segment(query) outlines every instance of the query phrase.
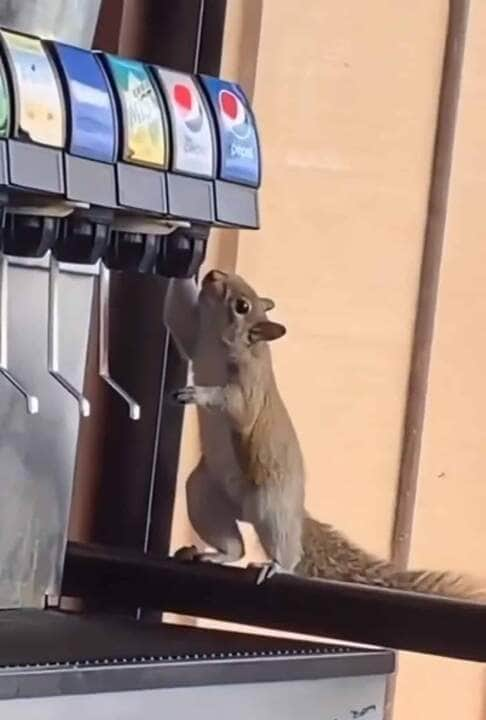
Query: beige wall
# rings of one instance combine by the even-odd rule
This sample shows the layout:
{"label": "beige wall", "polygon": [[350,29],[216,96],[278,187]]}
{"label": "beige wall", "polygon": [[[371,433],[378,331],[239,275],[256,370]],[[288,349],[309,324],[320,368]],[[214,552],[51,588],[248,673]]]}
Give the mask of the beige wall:
{"label": "beige wall", "polygon": [[243,234],[239,245],[238,270],[278,302],[276,314],[287,323],[288,337],[274,347],[279,378],[302,440],[307,461],[309,506],[318,516],[332,520],[376,552],[387,553],[391,527],[400,443],[426,208],[445,23],[445,3],[357,2],[323,3],[319,0],[306,1],[306,13],[297,2],[265,1],[255,98],[264,151],[263,229],[258,235]]}
{"label": "beige wall", "polygon": [[[274,315],[288,326],[288,336],[273,347],[277,376],[303,444],[308,472],[308,507],[318,517],[336,525],[368,549],[387,556],[395,503],[402,429],[430,176],[448,6],[447,1],[353,0],[331,3],[320,0],[264,0],[262,17],[259,0],[229,0],[224,73],[253,90],[264,155],[261,232],[215,237],[206,266],[233,267],[278,303]],[[486,426],[486,384],[482,371],[486,339],[486,245],[482,236],[482,208],[486,191],[486,7],[480,0],[473,3],[453,176],[436,336],[433,352],[412,560],[415,564],[485,571],[486,495],[482,449]],[[479,720],[482,716],[482,668],[471,664],[407,655],[402,655],[394,717],[399,720],[430,718]],[[183,483],[198,456],[195,416],[187,413],[173,543],[174,548],[192,538],[185,514]],[[250,543],[250,555],[256,558],[255,542]],[[256,71],[250,60],[258,54]]]}
{"label": "beige wall", "polygon": [[[486,246],[484,228],[486,175],[486,4],[481,0],[474,0],[471,4],[455,145],[439,296],[420,469],[419,483],[411,559],[415,565],[439,565],[479,573],[486,578],[486,453],[486,380],[484,370],[486,351]],[[480,684],[485,675],[484,667],[449,661],[430,661],[408,657],[402,664],[400,681],[403,689],[402,702],[410,713],[414,708],[410,695],[420,676],[426,678],[427,693],[440,688],[438,712],[444,708],[442,718],[486,718],[486,686]],[[423,712],[418,718],[430,717]]]}

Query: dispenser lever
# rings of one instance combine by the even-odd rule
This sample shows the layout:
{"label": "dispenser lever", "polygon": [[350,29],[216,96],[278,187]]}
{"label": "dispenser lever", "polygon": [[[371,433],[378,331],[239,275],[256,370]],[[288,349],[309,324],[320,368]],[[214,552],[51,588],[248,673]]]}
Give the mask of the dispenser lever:
{"label": "dispenser lever", "polygon": [[129,410],[129,417],[133,420],[139,420],[141,415],[141,409],[139,404],[111,377],[109,361],[109,288],[110,280],[109,271],[102,262],[100,270],[99,283],[99,376],[127,403]]}
{"label": "dispenser lever", "polygon": [[0,373],[15,387],[18,392],[22,394],[26,402],[27,414],[34,415],[39,412],[39,401],[37,397],[31,394],[24,388],[20,382],[8,369],[8,257],[2,253],[0,255]]}
{"label": "dispenser lever", "polygon": [[80,415],[87,418],[90,414],[90,404],[88,399],[83,396],[62,374],[59,367],[59,263],[52,253],[51,255],[49,269],[48,314],[48,372],[69,394],[75,398],[78,403]]}

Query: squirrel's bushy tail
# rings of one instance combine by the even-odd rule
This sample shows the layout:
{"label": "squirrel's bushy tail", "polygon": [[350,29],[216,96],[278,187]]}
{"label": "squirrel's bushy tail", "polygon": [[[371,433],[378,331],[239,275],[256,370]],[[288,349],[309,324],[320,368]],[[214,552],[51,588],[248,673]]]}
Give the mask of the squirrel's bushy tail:
{"label": "squirrel's bushy tail", "polygon": [[319,522],[307,516],[304,522],[302,559],[296,569],[296,573],[305,577],[354,582],[390,588],[434,594],[480,602],[486,602],[486,582],[482,583],[466,576],[447,572],[404,570],[397,570],[391,563],[377,559],[350,542],[338,531],[330,525]]}

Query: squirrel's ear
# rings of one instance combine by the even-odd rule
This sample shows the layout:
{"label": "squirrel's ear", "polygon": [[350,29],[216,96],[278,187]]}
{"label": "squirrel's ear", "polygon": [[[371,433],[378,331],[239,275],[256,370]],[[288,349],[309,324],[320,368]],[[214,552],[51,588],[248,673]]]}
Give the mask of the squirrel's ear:
{"label": "squirrel's ear", "polygon": [[264,297],[260,298],[260,300],[262,304],[265,312],[269,312],[275,308],[275,303],[272,299]]}
{"label": "squirrel's ear", "polygon": [[249,333],[249,338],[251,343],[255,343],[261,341],[267,341],[267,342],[275,340],[285,335],[286,329],[283,325],[270,321],[261,321],[251,327]]}

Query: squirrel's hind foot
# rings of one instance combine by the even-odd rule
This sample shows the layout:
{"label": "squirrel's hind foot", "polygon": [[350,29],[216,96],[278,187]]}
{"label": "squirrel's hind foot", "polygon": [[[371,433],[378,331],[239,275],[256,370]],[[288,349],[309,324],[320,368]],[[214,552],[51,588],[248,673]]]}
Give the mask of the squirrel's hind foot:
{"label": "squirrel's hind foot", "polygon": [[195,562],[198,558],[199,552],[195,545],[190,546],[184,546],[180,548],[174,553],[173,558],[174,559],[181,562]]}
{"label": "squirrel's hind foot", "polygon": [[282,566],[276,561],[272,560],[273,561],[269,561],[261,563],[249,563],[247,567],[250,569],[259,569],[260,571],[258,574],[256,582],[257,585],[261,585],[272,577],[277,574],[286,572]]}

